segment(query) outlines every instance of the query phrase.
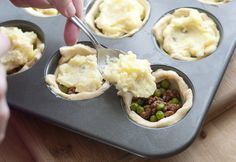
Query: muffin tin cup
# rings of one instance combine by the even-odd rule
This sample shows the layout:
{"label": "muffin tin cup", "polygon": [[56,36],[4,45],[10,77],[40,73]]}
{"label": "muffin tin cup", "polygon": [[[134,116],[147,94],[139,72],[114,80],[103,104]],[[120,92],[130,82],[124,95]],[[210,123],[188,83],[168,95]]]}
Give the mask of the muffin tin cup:
{"label": "muffin tin cup", "polygon": [[[16,27],[20,29],[24,32],[31,32],[31,31],[35,33],[40,41],[44,44],[45,44],[45,41],[44,34],[40,27],[33,23],[28,21],[22,20],[9,20],[11,21],[0,22],[0,26],[9,27]],[[45,45],[44,48],[41,53],[41,57],[33,61],[32,64],[31,63],[29,67],[27,64],[27,69],[23,69],[28,62],[25,64],[24,64],[23,68],[16,72],[9,74],[8,73],[8,77],[14,75],[18,75],[16,74],[22,73],[30,69],[36,64],[38,63],[38,62],[41,58],[45,51]],[[37,47],[38,49],[38,46]]]}
{"label": "muffin tin cup", "polygon": [[[146,12],[147,12],[147,14],[143,20],[143,23],[141,27],[137,29],[133,29],[131,32],[124,35],[118,36],[112,37],[114,36],[108,36],[100,32],[99,33],[94,30],[89,24],[86,20],[86,16],[92,8],[95,3],[95,1],[93,0],[89,1],[85,1],[85,7],[86,5],[85,9],[84,20],[85,24],[87,24],[87,25],[90,30],[90,32],[94,34],[95,36],[107,39],[120,39],[128,37],[132,37],[136,33],[143,28],[148,21],[150,16],[150,11],[148,11],[152,9],[152,7],[149,2],[149,0],[147,0],[149,7]],[[96,27],[95,27],[98,31],[100,30]],[[96,26],[95,24],[93,25]]]}
{"label": "muffin tin cup", "polygon": [[[50,86],[49,84],[48,86],[49,90],[56,96],[69,101],[76,100],[86,100],[100,96],[102,94],[110,88],[110,84],[106,81],[104,79],[104,81],[100,88],[101,92],[97,94],[90,94],[90,95],[89,99],[87,94],[86,93],[86,97],[75,97],[77,98],[73,97],[69,99],[64,97],[60,94],[57,94]],[[47,75],[52,74],[52,75],[55,74],[57,67],[58,69],[60,58],[61,60],[61,54],[59,49],[50,59],[48,63],[47,62],[47,67],[45,69],[45,79]],[[92,48],[94,48],[92,42],[87,41],[83,41],[81,42],[77,42],[78,44],[82,44],[88,46]]]}
{"label": "muffin tin cup", "polygon": [[[69,101],[57,97],[49,90],[45,81],[45,70],[50,59],[60,47],[65,46],[63,35],[65,19],[63,16],[52,17],[47,19],[38,17],[31,16],[22,9],[14,8],[8,0],[0,1],[0,10],[6,14],[0,16],[2,22],[14,19],[30,21],[40,27],[45,35],[44,36],[46,48],[44,54],[37,64],[30,69],[22,73],[8,77],[8,92],[7,96],[9,104],[18,110],[33,114],[54,124],[88,137],[143,157],[154,158],[158,158],[167,157],[179,153],[188,147],[193,141],[197,135],[207,114],[210,105],[229,61],[235,48],[236,22],[235,12],[236,0],[217,7],[200,3],[196,0],[148,0],[152,7],[149,19],[142,29],[135,33],[132,37],[128,37],[120,39],[109,39],[101,37],[97,37],[99,42],[105,46],[126,51],[132,51],[137,54],[138,58],[149,60],[154,67],[173,70],[182,76],[193,91],[194,95],[193,106],[184,118],[174,125],[162,128],[148,128],[137,124],[133,122],[128,118],[126,113],[122,108],[120,98],[117,94],[117,90],[113,86],[100,96],[89,100],[77,101]],[[164,15],[169,12],[181,7],[186,7],[197,8],[210,13],[218,20],[222,27],[221,31],[222,35],[221,42],[216,51],[209,56],[198,61],[191,62],[175,60],[166,55],[156,44],[153,40],[152,28],[157,21]],[[82,32],[79,41],[88,41],[88,39]]]}
{"label": "muffin tin cup", "polygon": [[[223,37],[223,30],[222,26],[216,17],[209,12],[200,8],[192,7],[185,7],[188,8],[195,9],[199,11],[201,13],[206,13],[209,18],[212,19],[215,24],[216,24],[216,28],[217,28],[219,32],[220,38],[218,42],[217,47],[221,44],[221,41]],[[202,58],[191,60],[183,60],[175,58],[173,58],[164,50],[166,49],[163,49],[160,45],[160,44],[156,38],[155,34],[154,33],[153,31],[153,40],[156,44],[156,47],[160,49],[163,54],[167,56],[172,58],[173,59],[181,61],[197,61],[203,59],[207,57],[213,53],[215,52],[213,51],[214,52],[207,54],[209,55],[206,55]],[[181,8],[183,7],[180,7],[180,8],[176,8],[166,13],[161,17],[156,22],[153,26],[154,27],[161,19],[165,17],[169,14],[173,14],[175,10],[177,10]],[[189,57],[192,59],[193,59],[193,57]],[[217,48],[216,49],[217,51]]]}

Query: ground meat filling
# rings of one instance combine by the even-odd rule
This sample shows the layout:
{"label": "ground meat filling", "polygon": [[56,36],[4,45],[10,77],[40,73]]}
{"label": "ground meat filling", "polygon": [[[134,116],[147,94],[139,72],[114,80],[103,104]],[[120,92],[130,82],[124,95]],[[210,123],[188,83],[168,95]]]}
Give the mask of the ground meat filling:
{"label": "ground meat filling", "polygon": [[159,83],[157,83],[157,89],[153,95],[151,97],[147,98],[139,98],[135,97],[132,99],[132,103],[130,107],[132,111],[134,111],[144,119],[149,120],[147,121],[155,122],[162,119],[166,117],[168,117],[176,113],[177,110],[182,106],[181,102],[181,98],[178,90],[172,88],[171,84],[168,80],[164,80]]}

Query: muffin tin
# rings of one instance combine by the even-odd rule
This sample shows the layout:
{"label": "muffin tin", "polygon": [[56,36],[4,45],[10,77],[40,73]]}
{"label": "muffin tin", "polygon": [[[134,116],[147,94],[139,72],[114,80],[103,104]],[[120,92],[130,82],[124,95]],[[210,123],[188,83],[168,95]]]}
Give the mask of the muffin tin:
{"label": "muffin tin", "polygon": [[[7,0],[2,0],[0,3],[0,9],[4,14],[0,15],[1,21],[0,25],[19,26],[25,30],[34,30],[44,41],[46,47],[42,57],[32,68],[22,73],[13,75],[7,77],[8,83],[8,92],[7,96],[9,104],[16,109],[35,115],[50,122],[75,132],[121,149],[144,157],[155,158],[167,157],[178,153],[184,150],[193,142],[199,131],[206,116],[208,110],[227,65],[234,51],[235,43],[236,10],[234,9],[236,5],[236,0],[219,6],[213,6],[201,3],[196,0],[149,0],[151,7],[151,14],[149,20],[143,28],[131,37],[119,39],[113,39],[97,37],[101,44],[108,47],[120,49],[124,51],[132,51],[138,55],[138,58],[143,58],[147,59],[151,62],[153,70],[160,68],[173,70],[183,77],[193,91],[194,95],[193,105],[191,109],[183,119],[177,123],[168,127],[160,128],[146,128],[131,121],[122,106],[122,101],[117,95],[117,90],[113,87],[110,88],[102,95],[93,99],[80,101],[69,101],[55,96],[49,89],[44,79],[45,75],[55,69],[59,56],[56,52],[60,47],[64,46],[63,34],[65,18],[61,16],[46,18],[34,17],[23,10],[15,7]],[[210,13],[217,21],[221,35],[221,41],[216,51],[209,56],[201,60],[192,62],[174,60],[166,55],[158,46],[152,33],[152,27],[163,15],[176,9],[176,8],[191,7]],[[82,32],[79,41],[88,41],[88,39]],[[37,25],[42,31],[33,25],[24,22],[28,21]],[[90,1],[85,1],[85,7],[88,8]]]}

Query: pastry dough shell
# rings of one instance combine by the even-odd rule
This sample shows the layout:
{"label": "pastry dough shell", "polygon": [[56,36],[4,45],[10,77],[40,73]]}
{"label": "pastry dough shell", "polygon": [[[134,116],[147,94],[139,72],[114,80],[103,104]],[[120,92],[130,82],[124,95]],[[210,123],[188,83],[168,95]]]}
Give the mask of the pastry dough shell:
{"label": "pastry dough shell", "polygon": [[[214,42],[212,39],[207,41],[211,43],[211,44],[204,46],[203,51],[204,49],[204,55],[202,56],[193,57],[191,56],[185,56],[181,53],[182,51],[177,52],[177,54],[170,53],[166,52],[169,56],[173,58],[178,60],[191,61],[195,61],[203,58],[206,57],[211,54],[216,50],[219,43],[220,38],[220,34],[218,29],[217,28],[216,24],[206,13],[200,12],[202,20],[205,21],[210,21],[208,22],[212,24],[209,24],[211,29],[214,34]],[[176,14],[179,19],[181,18],[180,16],[181,12],[183,14],[190,14],[190,12],[195,10],[197,9],[187,8],[182,8],[175,10],[173,14],[168,14],[166,15],[157,22],[154,26],[152,30],[153,30],[154,37],[155,37],[161,49],[165,50],[164,45],[164,39],[165,41],[164,33],[167,26],[172,26],[171,21],[173,17],[174,20],[174,14]],[[166,45],[171,44],[171,42],[167,43],[166,41],[165,44]],[[214,25],[214,26],[211,25],[215,24]],[[189,51],[191,51],[190,48]]]}
{"label": "pastry dough shell", "polygon": [[122,36],[108,36],[104,34],[99,30],[97,28],[94,23],[95,19],[94,18],[96,14],[98,11],[100,4],[104,1],[102,0],[96,0],[89,11],[88,12],[86,16],[85,15],[85,20],[90,27],[97,35],[110,38],[120,38],[127,37],[132,35],[141,29],[147,21],[149,17],[150,13],[150,5],[148,1],[146,0],[137,0],[144,6],[145,10],[145,17],[143,21],[142,26],[139,28],[134,29],[128,33]]}
{"label": "pastry dough shell", "polygon": [[[56,81],[56,78],[58,71],[56,68],[55,74],[50,74],[46,75],[45,80],[50,88],[55,94],[60,96],[66,99],[71,100],[84,100],[93,98],[98,96],[104,93],[110,86],[109,82],[105,81],[100,88],[95,91],[91,92],[81,92],[77,94],[67,94],[61,91]],[[95,50],[92,48],[88,46],[86,46],[82,44],[77,44],[76,46],[68,47],[64,48],[61,52],[62,57],[61,58],[59,61],[59,65],[64,63],[67,62],[77,54],[83,55],[83,56],[96,54]],[[69,53],[67,52],[70,51]]]}
{"label": "pastry dough shell", "polygon": [[179,121],[185,116],[192,106],[193,100],[193,95],[192,91],[185,82],[182,77],[179,76],[176,72],[172,71],[167,71],[160,69],[153,73],[153,77],[154,75],[156,79],[156,82],[159,82],[165,79],[167,79],[175,83],[180,93],[183,104],[183,105],[176,113],[169,117],[167,117],[156,122],[151,122],[146,120],[141,117],[135,112],[130,109],[130,104],[131,106],[132,99],[134,96],[130,93],[119,92],[119,95],[122,96],[127,114],[131,119],[139,124],[144,126],[153,128],[164,127],[177,123]]}

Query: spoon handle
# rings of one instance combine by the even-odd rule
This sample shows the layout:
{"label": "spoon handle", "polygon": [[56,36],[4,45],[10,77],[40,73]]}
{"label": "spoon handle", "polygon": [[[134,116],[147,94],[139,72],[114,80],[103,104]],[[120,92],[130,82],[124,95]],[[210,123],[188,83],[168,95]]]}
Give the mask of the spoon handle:
{"label": "spoon handle", "polygon": [[90,31],[86,25],[85,25],[83,21],[80,20],[77,16],[73,16],[72,18],[71,16],[71,21],[86,34],[89,38],[93,44],[96,48],[101,47],[100,43],[99,43],[95,37]]}

